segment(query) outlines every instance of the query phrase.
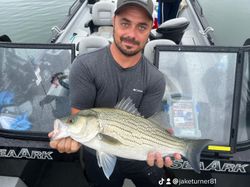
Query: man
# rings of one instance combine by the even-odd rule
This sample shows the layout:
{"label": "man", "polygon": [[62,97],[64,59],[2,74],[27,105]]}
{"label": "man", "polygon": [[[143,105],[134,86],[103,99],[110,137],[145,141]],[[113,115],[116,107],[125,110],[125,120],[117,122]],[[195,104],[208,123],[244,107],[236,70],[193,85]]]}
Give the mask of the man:
{"label": "man", "polygon": [[[153,4],[152,0],[118,0],[117,7],[113,20],[114,34],[113,32],[114,42],[109,46],[88,54],[80,56],[76,59],[72,66],[70,74],[70,96],[72,107],[72,114],[75,114],[81,110],[94,107],[113,107],[123,98],[130,97],[133,101],[141,114],[146,117],[149,117],[160,110],[161,100],[163,96],[165,88],[165,81],[163,75],[142,55],[142,51],[148,39],[152,27],[153,21],[152,15],[153,11]],[[169,166],[173,163],[168,156],[164,161],[160,153],[149,153],[147,162],[118,159],[114,171],[108,181],[103,173],[102,169],[98,167],[96,157],[91,149],[84,147],[84,156],[86,175],[88,179],[93,186],[100,186],[117,187],[122,186],[125,177],[132,179],[136,186],[157,186],[159,181],[164,175],[163,165]],[[54,141],[50,142],[50,146],[57,149],[60,152],[64,152],[71,153],[79,150],[80,145],[69,137],[58,141]],[[174,156],[178,159],[181,155]]]}

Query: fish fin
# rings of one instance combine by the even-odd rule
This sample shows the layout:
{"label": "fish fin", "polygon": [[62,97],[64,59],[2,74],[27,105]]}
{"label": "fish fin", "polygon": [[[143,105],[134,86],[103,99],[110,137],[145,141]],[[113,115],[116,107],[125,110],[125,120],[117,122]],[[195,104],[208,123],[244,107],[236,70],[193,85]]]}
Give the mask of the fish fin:
{"label": "fish fin", "polygon": [[150,117],[148,118],[147,119],[153,123],[158,125],[159,126],[165,128],[163,129],[173,128],[170,125],[170,121],[169,114],[166,112],[161,111],[161,112],[156,113]]}
{"label": "fish fin", "polygon": [[89,116],[87,117],[92,116],[97,118],[98,117],[98,113],[96,111],[89,109],[85,110],[83,110],[79,111],[76,115],[83,116]]}
{"label": "fish fin", "polygon": [[208,139],[193,140],[189,140],[187,139],[186,141],[188,146],[187,147],[187,154],[186,152],[185,158],[187,159],[194,170],[195,172],[200,173],[200,155],[202,151],[212,140]]}
{"label": "fish fin", "polygon": [[142,115],[140,114],[135,106],[135,105],[130,97],[129,97],[126,99],[124,98],[118,103],[117,104],[114,108],[122,110],[135,115],[140,116]]}
{"label": "fish fin", "polygon": [[106,153],[102,152],[96,152],[97,160],[99,167],[102,167],[104,173],[107,179],[109,179],[109,178],[113,172],[114,168],[116,164],[116,160],[117,160],[116,156],[110,155]]}

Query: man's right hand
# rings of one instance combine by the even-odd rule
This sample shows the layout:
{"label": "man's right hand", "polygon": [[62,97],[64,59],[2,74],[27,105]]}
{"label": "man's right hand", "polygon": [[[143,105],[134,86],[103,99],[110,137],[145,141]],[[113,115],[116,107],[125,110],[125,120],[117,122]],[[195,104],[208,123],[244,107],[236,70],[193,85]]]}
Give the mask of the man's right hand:
{"label": "man's right hand", "polygon": [[[77,152],[80,148],[81,144],[69,137],[65,138],[64,138],[56,140],[51,140],[50,143],[50,147],[56,149],[61,153],[72,153]],[[49,138],[51,138],[53,134],[53,132],[50,132],[48,135]]]}

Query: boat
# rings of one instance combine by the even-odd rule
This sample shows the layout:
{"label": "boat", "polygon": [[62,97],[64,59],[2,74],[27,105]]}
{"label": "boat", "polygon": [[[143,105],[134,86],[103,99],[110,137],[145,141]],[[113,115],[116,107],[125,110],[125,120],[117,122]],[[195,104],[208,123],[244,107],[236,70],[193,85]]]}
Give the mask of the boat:
{"label": "boat", "polygon": [[[150,44],[144,52],[155,66],[166,75],[167,83],[166,93],[162,102],[162,109],[169,114],[169,123],[176,136],[187,138],[207,138],[212,139],[213,143],[203,150],[200,163],[201,174],[195,173],[185,159],[175,161],[172,167],[166,169],[166,177],[160,179],[156,186],[173,185],[189,185],[232,186],[248,186],[250,179],[250,148],[249,99],[248,86],[250,47],[246,46],[229,47],[225,46],[215,46],[213,34],[214,30],[208,23],[198,0],[187,0],[182,2],[177,18],[169,21],[152,30]],[[51,42],[47,44],[24,44],[7,41],[0,43],[0,77],[2,81],[0,85],[0,184],[7,187],[46,186],[89,186],[84,173],[81,151],[73,154],[62,154],[50,148],[47,133],[52,130],[52,125],[55,118],[59,118],[70,113],[68,94],[68,82],[67,78],[70,66],[76,56],[109,44],[112,40],[112,26],[110,20],[115,7],[115,1],[76,0],[69,9],[67,18],[61,27],[53,26]],[[106,8],[105,13],[98,17],[98,7]],[[123,186],[134,186],[129,180]],[[110,18],[104,21],[99,19],[106,17]],[[97,21],[93,16],[97,16]]]}

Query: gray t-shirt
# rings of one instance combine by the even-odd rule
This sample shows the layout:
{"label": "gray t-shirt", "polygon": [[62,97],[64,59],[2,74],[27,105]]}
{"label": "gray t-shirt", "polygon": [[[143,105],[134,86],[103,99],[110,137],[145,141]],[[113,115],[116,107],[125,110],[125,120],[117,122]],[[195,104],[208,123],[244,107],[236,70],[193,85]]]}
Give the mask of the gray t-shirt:
{"label": "gray t-shirt", "polygon": [[69,78],[70,94],[71,106],[80,110],[95,107],[114,107],[121,99],[130,97],[133,101],[138,110],[144,117],[148,117],[160,110],[161,102],[165,88],[165,80],[163,74],[143,56],[135,66],[128,68],[122,68],[113,58],[110,50],[110,46],[106,47],[90,53],[78,56],[72,65]]}

